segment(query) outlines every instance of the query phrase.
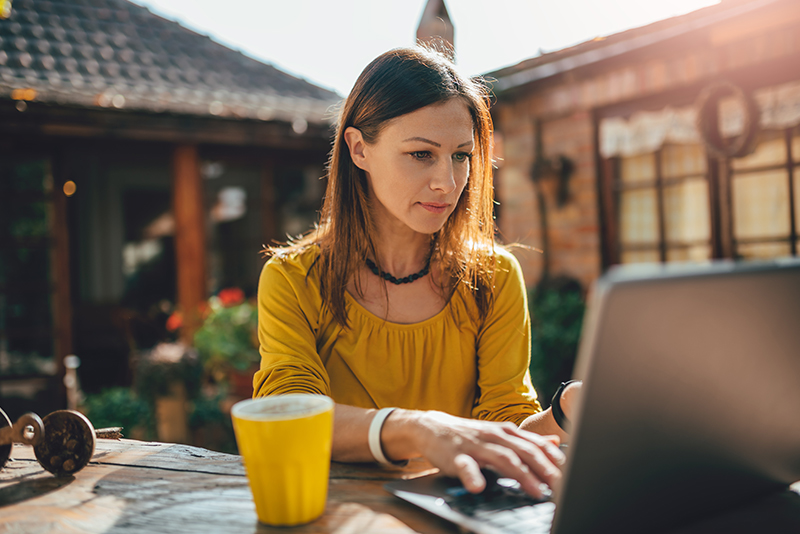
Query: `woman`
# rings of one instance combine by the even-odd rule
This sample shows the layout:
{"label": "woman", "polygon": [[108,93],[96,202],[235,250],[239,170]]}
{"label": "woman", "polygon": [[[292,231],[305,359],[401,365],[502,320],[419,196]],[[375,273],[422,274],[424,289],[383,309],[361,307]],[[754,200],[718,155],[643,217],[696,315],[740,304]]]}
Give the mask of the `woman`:
{"label": "woman", "polygon": [[[517,479],[528,493],[539,498],[545,485],[558,484],[563,456],[556,444],[565,436],[549,411],[542,412],[528,373],[530,339],[525,287],[516,259],[494,243],[490,145],[492,130],[486,87],[459,74],[446,56],[434,51],[416,48],[392,50],[378,57],[362,72],[341,110],[328,171],[328,184],[319,226],[297,242],[273,250],[259,283],[259,335],[262,364],[254,379],[255,396],[302,392],[330,395],[336,403],[332,457],[336,460],[395,462],[422,455],[444,473],[459,477],[469,491],[480,492],[486,484],[479,468],[489,466],[502,475]],[[562,400],[567,415],[570,387]]]}

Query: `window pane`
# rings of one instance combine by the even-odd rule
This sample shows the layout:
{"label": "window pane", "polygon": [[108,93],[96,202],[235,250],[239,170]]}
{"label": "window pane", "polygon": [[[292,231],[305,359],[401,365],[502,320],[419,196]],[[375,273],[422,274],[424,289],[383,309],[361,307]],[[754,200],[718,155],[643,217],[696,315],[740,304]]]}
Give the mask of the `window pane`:
{"label": "window pane", "polygon": [[705,151],[702,145],[668,145],[663,148],[661,157],[662,177],[666,179],[670,178],[706,174],[706,156]]}
{"label": "window pane", "polygon": [[742,158],[735,158],[731,160],[732,168],[736,170],[750,169],[755,168],[778,165],[785,165],[787,157],[786,143],[783,131],[765,131],[766,139],[759,144],[754,153]]}
{"label": "window pane", "polygon": [[793,137],[792,142],[792,154],[794,162],[800,162],[800,128],[795,128]]}
{"label": "window pane", "polygon": [[710,222],[708,192],[706,179],[694,179],[664,188],[666,238],[668,242],[685,242],[710,239]]}
{"label": "window pane", "polygon": [[673,247],[667,249],[667,262],[683,262],[687,261],[692,262],[708,261],[711,257],[711,250],[709,245],[695,245],[697,246],[685,247]]}
{"label": "window pane", "polygon": [[763,259],[790,256],[790,248],[789,243],[753,243],[751,244],[741,244],[736,247],[737,257],[744,259]]}
{"label": "window pane", "polygon": [[621,263],[656,263],[660,262],[659,251],[654,249],[655,250],[646,250],[624,251],[621,254]]}
{"label": "window pane", "polygon": [[794,198],[795,222],[794,220],[795,227],[795,231],[800,235],[800,166],[794,168],[793,176]]}
{"label": "window pane", "polygon": [[620,241],[624,244],[653,244],[658,243],[659,235],[657,217],[657,203],[656,190],[652,188],[637,190],[625,191],[621,192],[620,212]]}
{"label": "window pane", "polygon": [[784,236],[789,234],[789,218],[788,179],[784,170],[775,170],[733,177],[734,233],[737,238],[750,238]]}
{"label": "window pane", "polygon": [[651,153],[637,156],[621,158],[621,172],[620,176],[622,184],[628,184],[654,182],[656,178],[655,159],[655,154]]}

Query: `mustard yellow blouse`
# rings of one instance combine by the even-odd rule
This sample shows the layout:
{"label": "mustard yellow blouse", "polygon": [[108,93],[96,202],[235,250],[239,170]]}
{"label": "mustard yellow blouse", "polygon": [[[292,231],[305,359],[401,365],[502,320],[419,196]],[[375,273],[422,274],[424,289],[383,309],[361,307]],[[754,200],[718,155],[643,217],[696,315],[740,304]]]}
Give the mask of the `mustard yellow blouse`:
{"label": "mustard yellow blouse", "polygon": [[524,282],[518,262],[509,252],[498,248],[495,303],[491,312],[481,323],[474,301],[467,288],[459,288],[441,312],[422,322],[411,324],[390,323],[363,308],[351,295],[347,294],[349,329],[342,328],[322,305],[317,268],[311,268],[319,253],[317,246],[283,259],[272,257],[263,268],[258,288],[258,310],[261,365],[254,377],[254,397],[302,392],[328,395],[337,403],[367,408],[395,407],[441,411],[463,417],[520,423],[528,416],[541,410],[528,371],[530,355],[530,326]]}

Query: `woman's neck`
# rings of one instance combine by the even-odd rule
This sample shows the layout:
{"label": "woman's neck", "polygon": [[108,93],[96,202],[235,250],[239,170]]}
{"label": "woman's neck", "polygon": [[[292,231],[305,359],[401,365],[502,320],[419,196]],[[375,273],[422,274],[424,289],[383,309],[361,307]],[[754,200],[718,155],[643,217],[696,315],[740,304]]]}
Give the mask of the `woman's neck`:
{"label": "woman's neck", "polygon": [[431,253],[432,241],[431,236],[414,232],[407,233],[403,235],[380,233],[373,240],[377,257],[372,259],[379,265],[382,271],[389,273],[399,278],[420,271],[428,262]]}

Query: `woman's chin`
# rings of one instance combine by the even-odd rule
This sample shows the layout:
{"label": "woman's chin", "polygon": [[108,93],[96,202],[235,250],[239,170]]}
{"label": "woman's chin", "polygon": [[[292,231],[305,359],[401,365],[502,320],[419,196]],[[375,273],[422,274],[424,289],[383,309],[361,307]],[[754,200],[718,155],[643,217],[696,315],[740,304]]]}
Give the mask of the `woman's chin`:
{"label": "woman's chin", "polygon": [[443,218],[439,221],[431,221],[417,222],[409,227],[419,233],[430,235],[434,234],[440,231],[443,227],[447,219]]}

